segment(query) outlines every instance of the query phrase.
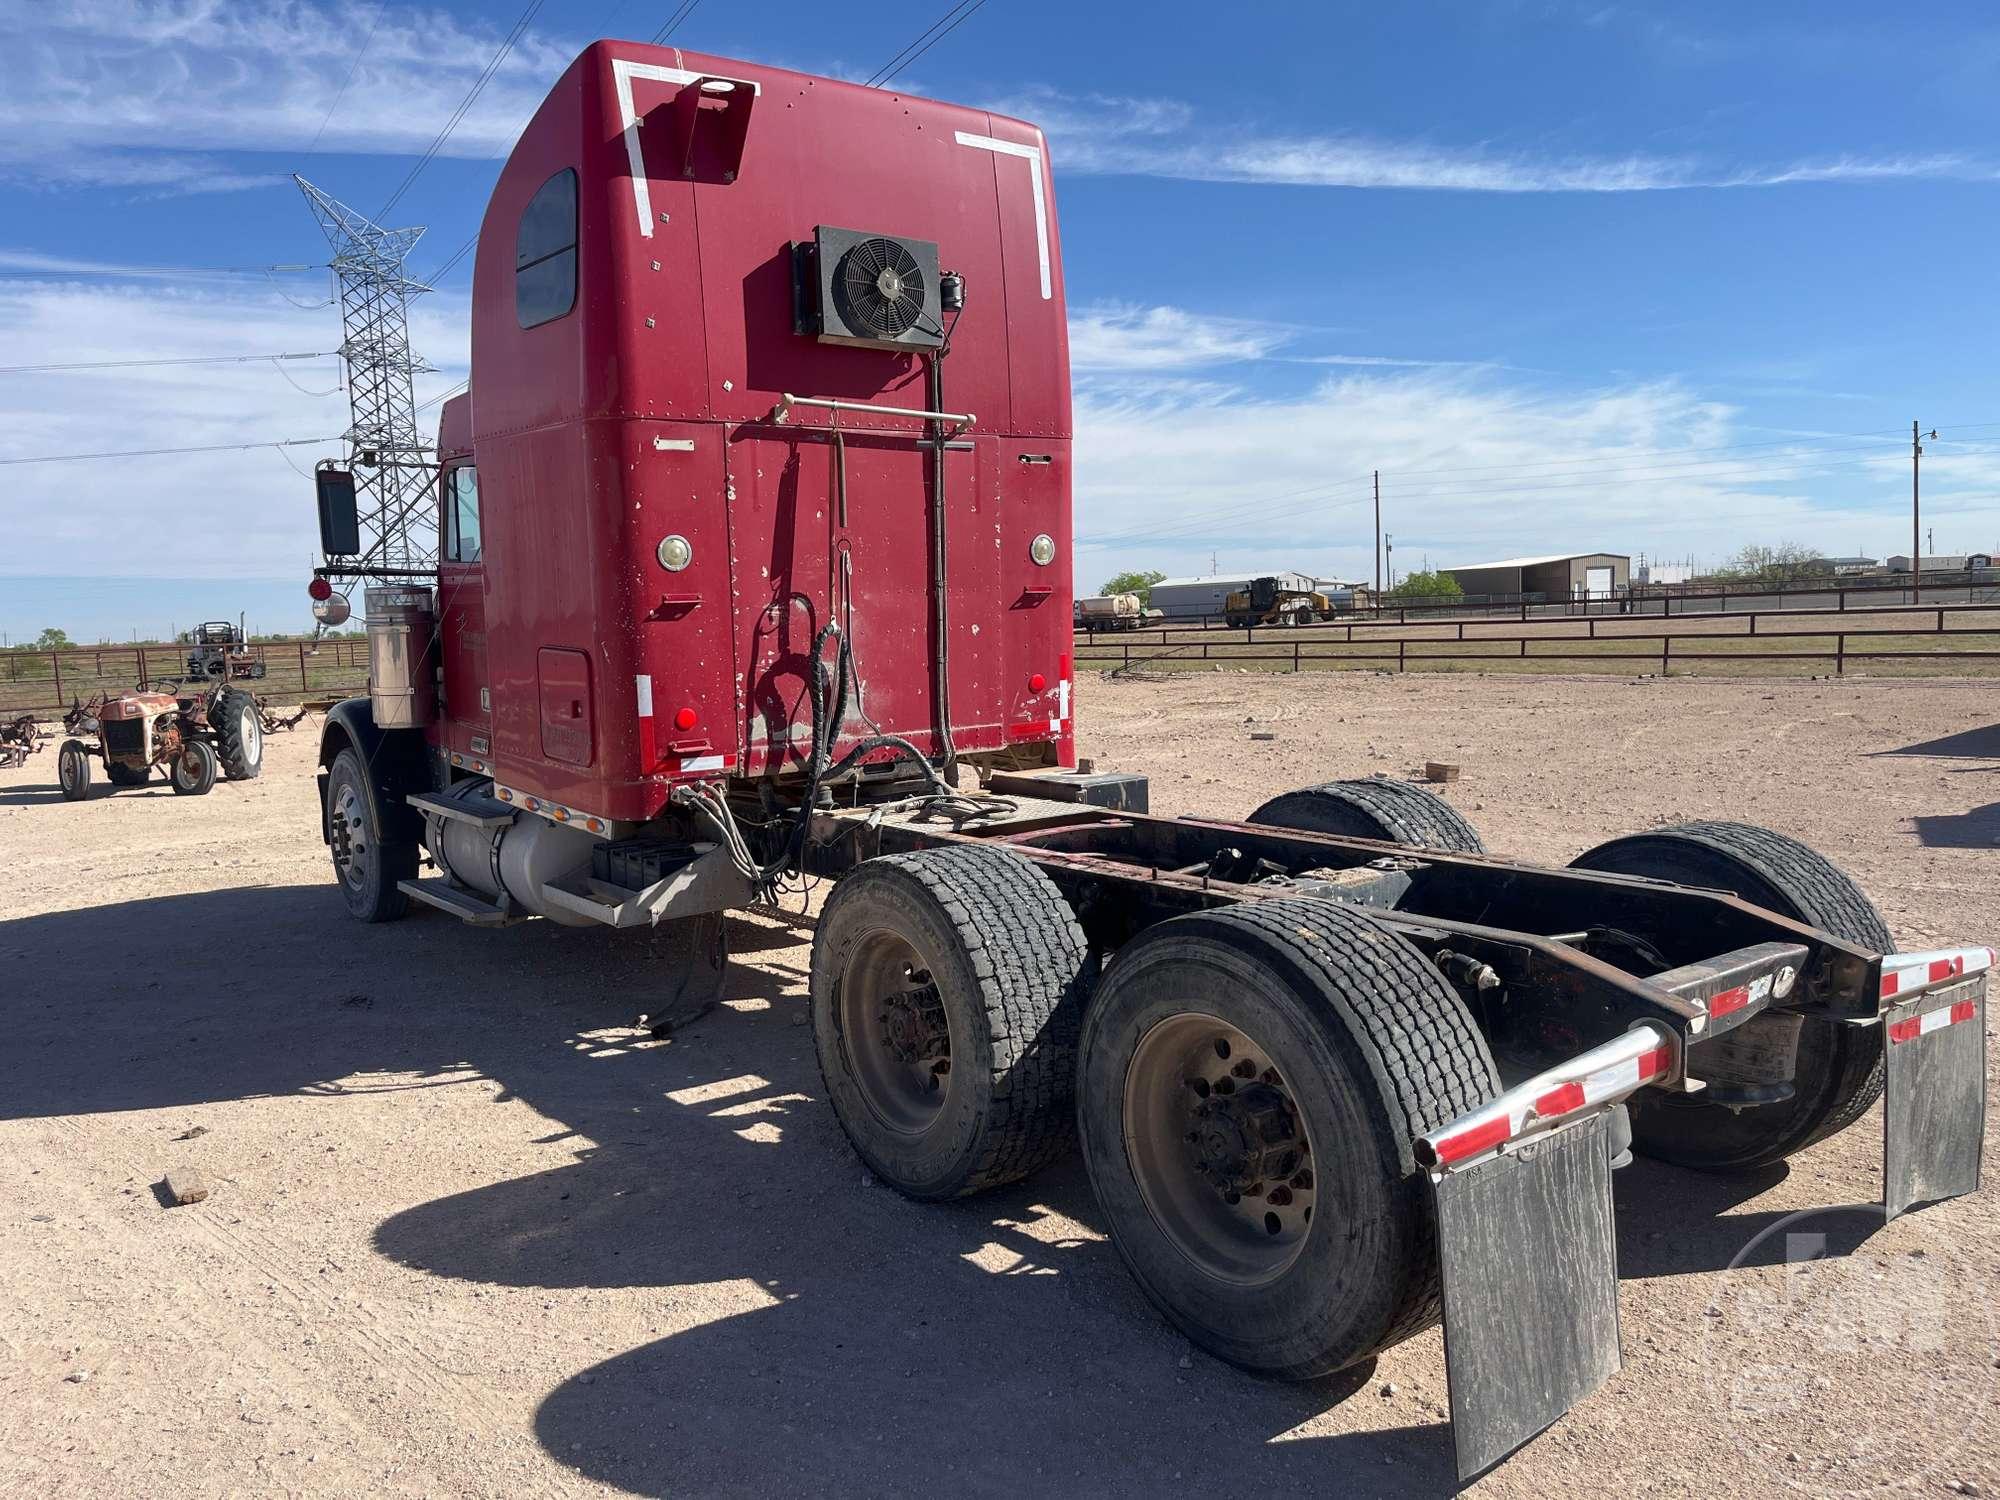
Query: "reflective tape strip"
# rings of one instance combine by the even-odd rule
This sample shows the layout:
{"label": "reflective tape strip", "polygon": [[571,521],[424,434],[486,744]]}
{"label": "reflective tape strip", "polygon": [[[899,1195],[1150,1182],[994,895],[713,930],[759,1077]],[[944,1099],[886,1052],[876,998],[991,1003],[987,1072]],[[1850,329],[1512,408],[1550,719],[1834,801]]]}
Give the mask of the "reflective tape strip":
{"label": "reflective tape strip", "polygon": [[1543,1130],[1567,1117],[1623,1098],[1672,1069],[1674,1052],[1672,1041],[1656,1026],[1644,1025],[1507,1091],[1491,1103],[1419,1139],[1440,1168],[1466,1163],[1515,1139]]}
{"label": "reflective tape strip", "polygon": [[644,770],[653,771],[659,759],[651,677],[647,674],[640,674],[635,677],[636,700],[641,764]]}
{"label": "reflective tape strip", "polygon": [[1992,947],[1964,947],[1951,949],[1885,955],[1882,962],[1881,998],[1885,1000],[1918,992],[1931,986],[1994,968],[2000,957]]}
{"label": "reflective tape strip", "polygon": [[1908,1042],[1949,1026],[1974,1019],[1977,1005],[1968,999],[1918,1016],[1914,1016],[1889,1024],[1888,1035],[1891,1043]]}

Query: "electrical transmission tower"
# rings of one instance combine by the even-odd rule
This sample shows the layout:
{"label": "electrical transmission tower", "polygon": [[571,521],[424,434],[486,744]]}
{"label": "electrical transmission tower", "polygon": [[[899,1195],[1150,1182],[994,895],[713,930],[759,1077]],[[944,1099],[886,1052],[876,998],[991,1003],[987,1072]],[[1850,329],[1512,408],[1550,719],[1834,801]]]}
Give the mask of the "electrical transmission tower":
{"label": "electrical transmission tower", "polygon": [[339,287],[343,325],[342,356],[351,405],[348,464],[354,475],[362,551],[353,559],[327,560],[338,569],[328,576],[344,594],[360,579],[435,570],[438,531],[432,493],[434,450],[417,425],[412,379],[432,369],[411,351],[408,332],[408,303],[431,288],[403,273],[405,260],[423,233],[423,228],[386,229],[294,175],[333,251],[331,265]]}

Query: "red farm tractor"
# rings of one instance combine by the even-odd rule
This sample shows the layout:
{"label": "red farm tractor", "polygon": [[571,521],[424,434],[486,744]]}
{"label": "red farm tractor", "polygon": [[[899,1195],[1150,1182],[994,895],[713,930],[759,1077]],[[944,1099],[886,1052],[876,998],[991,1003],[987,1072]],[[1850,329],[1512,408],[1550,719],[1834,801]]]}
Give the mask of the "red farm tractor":
{"label": "red farm tractor", "polygon": [[[530,920],[674,932],[686,997],[718,993],[730,910],[765,902],[802,875],[835,879],[814,933],[810,1011],[828,1102],[869,1170],[914,1199],[950,1199],[1022,1177],[1080,1143],[1107,1234],[1157,1307],[1196,1343],[1251,1371],[1305,1378],[1351,1366],[1443,1318],[1460,1469],[1483,1470],[1596,1388],[1619,1366],[1611,1182],[1632,1148],[1709,1170],[1780,1161],[1885,1103],[1885,1211],[1969,1192],[1979,1180],[1987,947],[1901,954],[1862,891],[1823,858],[1781,834],[1724,822],[1614,839],[1559,870],[1498,858],[1441,798],[1400,781],[1340,781],[1280,796],[1243,820],[1150,817],[1143,778],[1075,771],[1071,643],[1071,413],[1062,265],[1047,148],[1036,127],[990,113],[668,48],[603,42],[579,56],[519,138],[484,214],[474,276],[471,390],[442,410],[436,573],[374,577],[366,602],[373,686],[328,713],[319,757],[323,830],[350,913],[378,923],[423,903],[483,928]],[[351,481],[319,476],[325,539],[355,535]],[[321,575],[366,573],[347,542]]]}

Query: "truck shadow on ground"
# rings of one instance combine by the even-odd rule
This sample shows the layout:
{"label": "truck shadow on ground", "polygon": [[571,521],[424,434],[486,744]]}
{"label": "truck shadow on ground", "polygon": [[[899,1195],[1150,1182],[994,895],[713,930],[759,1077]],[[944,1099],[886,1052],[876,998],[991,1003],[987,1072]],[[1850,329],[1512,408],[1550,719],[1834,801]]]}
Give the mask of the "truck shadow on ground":
{"label": "truck shadow on ground", "polygon": [[[0,1118],[150,1109],[283,1094],[335,1097],[493,1081],[565,1128],[536,1137],[562,1164],[417,1206],[377,1226],[380,1253],[423,1274],[508,1286],[654,1289],[663,1333],[566,1380],[539,1402],[533,1426],[553,1458],[595,1478],[638,1492],[1016,1491],[1027,1483],[1128,1493],[1249,1482],[1267,1489],[1323,1489],[1335,1475],[1370,1493],[1437,1495],[1452,1488],[1449,1428],[1408,1391],[1392,1404],[1374,1394],[1368,1369],[1309,1386],[1262,1382],[1196,1352],[1157,1317],[1103,1239],[1087,1183],[1075,1159],[1026,1183],[957,1205],[918,1205],[867,1182],[823,1100],[803,1002],[804,953],[770,925],[732,920],[728,1007],[657,1044],[628,1028],[661,987],[648,937],[527,927],[482,933],[428,916],[378,928],[351,929],[329,885],[230,889],[0,922],[0,965],[12,966],[11,1044],[0,1057]],[[1618,1177],[1621,1270],[1628,1276],[1671,1276],[1726,1266],[1777,1214],[1731,1212],[1781,1176],[1706,1177],[1644,1160]],[[1329,1429],[1293,1432],[1344,1400]]]}

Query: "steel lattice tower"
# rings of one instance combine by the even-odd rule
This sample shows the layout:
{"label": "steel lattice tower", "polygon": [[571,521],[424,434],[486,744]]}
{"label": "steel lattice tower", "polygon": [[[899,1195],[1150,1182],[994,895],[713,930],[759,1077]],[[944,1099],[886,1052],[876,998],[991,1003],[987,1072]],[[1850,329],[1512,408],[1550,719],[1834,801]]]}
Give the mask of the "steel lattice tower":
{"label": "steel lattice tower", "polygon": [[347,593],[366,570],[431,571],[437,563],[437,531],[431,486],[434,449],[416,424],[413,377],[432,368],[411,352],[408,331],[408,307],[413,298],[431,289],[404,274],[404,261],[424,232],[423,228],[384,229],[295,174],[297,181],[333,250],[331,265],[339,288],[343,325],[342,357],[350,397],[349,466],[354,472],[362,549],[349,572],[328,575]]}

